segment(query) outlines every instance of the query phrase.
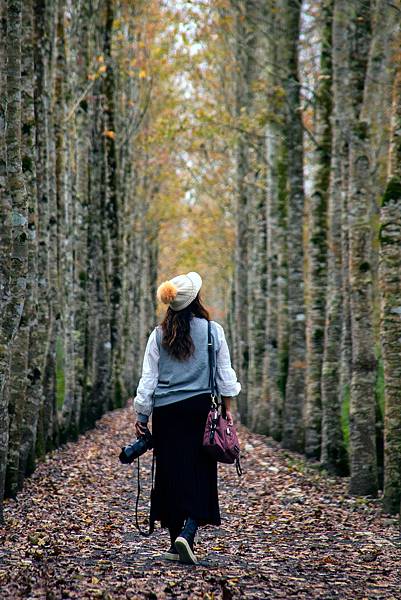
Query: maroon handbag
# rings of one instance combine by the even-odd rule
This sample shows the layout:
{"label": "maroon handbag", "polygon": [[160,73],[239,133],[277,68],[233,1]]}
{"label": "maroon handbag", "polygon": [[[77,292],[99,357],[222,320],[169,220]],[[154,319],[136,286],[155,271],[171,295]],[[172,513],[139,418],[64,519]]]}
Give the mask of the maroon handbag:
{"label": "maroon handbag", "polygon": [[213,370],[214,358],[210,321],[208,321],[208,345],[209,367],[209,382],[211,389],[211,405],[206,422],[203,440],[203,447],[210,457],[214,458],[216,461],[229,464],[235,463],[238,476],[242,474],[242,469],[240,463],[240,447],[238,437],[234,425],[229,425],[228,422],[219,411],[219,405]]}

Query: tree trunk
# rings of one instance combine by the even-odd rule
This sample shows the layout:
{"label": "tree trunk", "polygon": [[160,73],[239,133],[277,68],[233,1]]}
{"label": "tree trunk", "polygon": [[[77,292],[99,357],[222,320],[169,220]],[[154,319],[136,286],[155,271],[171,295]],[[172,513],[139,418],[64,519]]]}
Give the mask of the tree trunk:
{"label": "tree trunk", "polygon": [[106,221],[109,250],[108,271],[108,286],[111,315],[110,319],[110,332],[112,371],[110,408],[121,404],[122,384],[120,371],[121,367],[121,291],[123,274],[121,268],[121,230],[118,186],[117,157],[115,145],[115,104],[114,100],[115,88],[114,65],[112,54],[112,39],[114,11],[114,4],[112,0],[106,0],[106,18],[104,26],[103,49],[107,69],[103,82],[104,103],[103,112],[105,155],[104,165],[105,169],[104,178],[106,198],[105,199]]}
{"label": "tree trunk", "polygon": [[284,86],[287,104],[286,125],[288,196],[288,235],[291,240],[291,251],[288,256],[288,314],[289,332],[288,355],[288,373],[285,391],[282,446],[297,451],[302,451],[304,446],[303,412],[304,406],[305,354],[305,318],[303,274],[303,218],[304,202],[303,179],[303,131],[300,107],[300,86],[298,72],[298,44],[300,28],[301,1],[287,0],[282,3],[286,39],[284,51],[285,63],[285,77]]}
{"label": "tree trunk", "polygon": [[67,128],[66,118],[67,114],[67,100],[70,96],[70,81],[67,75],[67,34],[65,28],[65,0],[59,0],[58,9],[57,32],[57,62],[55,86],[55,95],[56,117],[55,126],[56,148],[56,189],[57,193],[58,251],[59,301],[61,311],[61,330],[56,343],[56,352],[58,356],[58,365],[56,369],[56,377],[58,385],[58,408],[60,412],[60,432],[62,441],[66,440],[69,436],[72,418],[75,408],[75,368],[74,338],[75,322],[73,260],[73,233],[74,229],[72,200],[70,187],[72,178],[69,145],[70,134]]}
{"label": "tree trunk", "polygon": [[251,247],[252,257],[250,270],[251,280],[249,304],[250,304],[248,329],[249,335],[249,369],[248,380],[250,425],[253,431],[264,434],[268,434],[268,406],[263,393],[263,370],[265,351],[266,305],[266,214],[265,175],[263,151],[264,146],[260,143],[256,147],[257,172],[254,177],[255,191],[253,196],[251,213],[254,233],[251,237]]}
{"label": "tree trunk", "polygon": [[272,416],[273,406],[278,408],[281,404],[280,391],[278,387],[278,333],[277,322],[278,318],[277,299],[277,286],[278,252],[276,246],[277,242],[278,196],[277,165],[276,155],[278,142],[276,129],[273,124],[266,126],[266,152],[267,170],[266,193],[266,261],[267,265],[266,272],[266,345],[264,363],[262,394],[264,401],[267,405],[268,413],[266,420],[266,429],[272,435]]}
{"label": "tree trunk", "polygon": [[347,455],[342,430],[341,411],[340,376],[341,363],[340,358],[342,322],[343,315],[341,235],[343,163],[347,155],[346,132],[343,113],[349,88],[349,47],[350,43],[348,27],[349,15],[349,4],[344,0],[335,0],[333,18],[333,52],[332,57],[333,79],[333,99],[332,140],[329,193],[328,200],[328,242],[326,308],[321,396],[322,406],[322,422],[321,463],[328,471],[344,475],[347,471]]}
{"label": "tree trunk", "polygon": [[42,394],[38,417],[36,437],[36,453],[39,458],[43,457],[47,449],[46,442],[46,433],[52,422],[52,416],[45,413],[44,409],[46,401],[43,386],[45,382],[46,364],[48,354],[51,329],[51,311],[49,289],[50,284],[49,277],[49,204],[50,200],[49,177],[49,118],[50,92],[48,85],[50,74],[50,51],[49,28],[47,23],[46,4],[44,0],[35,0],[32,13],[34,36],[33,53],[35,75],[34,88],[34,100],[36,140],[36,188],[38,229],[37,233],[38,243],[38,300],[37,335],[42,354],[42,361],[39,374],[42,387]]}
{"label": "tree trunk", "polygon": [[[86,96],[78,105],[75,115],[76,134],[73,149],[76,175],[74,189],[74,220],[75,224],[74,247],[74,279],[75,301],[75,345],[74,349],[75,357],[76,384],[74,410],[72,421],[73,430],[77,432],[82,430],[83,416],[86,412],[86,405],[88,400],[87,387],[87,375],[88,310],[89,297],[88,274],[88,251],[89,165],[92,107]],[[81,5],[75,17],[81,25],[72,39],[71,68],[74,69],[76,94],[80,94],[87,87],[90,68],[91,7],[89,3]]]}
{"label": "tree trunk", "polygon": [[[59,267],[58,228],[59,224],[57,202],[56,163],[56,131],[55,88],[57,76],[57,31],[58,11],[54,9],[54,3],[46,1],[43,9],[44,13],[44,37],[41,30],[37,30],[37,36],[41,41],[40,45],[42,58],[45,62],[44,70],[43,99],[45,112],[41,132],[46,135],[45,142],[46,146],[43,150],[45,165],[47,204],[46,228],[48,237],[48,248],[43,248],[40,244],[40,251],[48,251],[48,300],[49,316],[47,353],[45,361],[43,382],[44,394],[43,405],[41,409],[39,424],[40,436],[37,443],[42,441],[46,450],[51,450],[59,444],[59,418],[57,404],[57,393],[61,388],[56,366],[56,351],[57,341],[61,339],[61,310],[59,291]],[[40,21],[37,13],[37,25]]]}
{"label": "tree trunk", "polygon": [[332,72],[331,57],[332,35],[333,0],[322,0],[320,17],[322,21],[321,33],[320,77],[317,92],[316,137],[314,186],[310,198],[308,233],[308,270],[307,279],[308,293],[306,339],[307,352],[306,395],[305,402],[305,452],[308,457],[320,459],[321,449],[321,378],[324,344],[324,334],[327,268],[327,203],[330,175],[331,130],[332,94]]}
{"label": "tree trunk", "polygon": [[363,98],[363,91],[366,80],[371,76],[367,61],[371,47],[371,9],[368,3],[362,5],[359,1],[354,4],[354,15],[350,22],[353,39],[353,51],[351,55],[351,103],[349,122],[349,190],[348,203],[349,225],[349,274],[352,351],[350,413],[350,467],[351,471],[350,492],[354,494],[376,495],[378,486],[375,424],[376,412],[375,392],[376,362],[374,350],[373,315],[372,240],[371,224],[372,220],[371,173],[370,130],[368,122],[362,118]]}
{"label": "tree trunk", "polygon": [[[6,131],[5,136],[7,184],[9,197],[3,204],[6,219],[3,223],[5,238],[9,240],[9,247],[3,247],[10,259],[10,269],[4,282],[6,287],[3,296],[0,348],[0,504],[3,499],[8,441],[8,407],[7,384],[10,362],[10,345],[14,340],[19,328],[25,305],[28,268],[28,229],[27,200],[24,183],[21,153],[21,34],[22,6],[20,0],[7,0],[7,31],[6,58],[7,62],[6,79]],[[3,518],[1,504],[0,513],[0,522]]]}
{"label": "tree trunk", "polygon": [[[241,130],[238,135],[236,150],[236,200],[235,215],[236,227],[235,272],[234,278],[235,290],[235,317],[236,325],[235,348],[235,361],[238,366],[238,375],[242,388],[238,401],[238,405],[241,419],[244,423],[248,424],[248,376],[249,354],[248,319],[248,292],[249,244],[249,218],[250,204],[247,180],[250,171],[249,156],[249,142],[247,133]],[[252,53],[254,49],[255,36],[249,21],[249,12],[252,2],[248,0],[243,5],[238,4],[235,8],[236,63],[237,69],[235,96],[235,116],[239,124],[242,114],[248,114],[251,104],[251,97],[250,90]]]}
{"label": "tree trunk", "polygon": [[355,125],[352,132],[350,152],[350,185],[349,200],[350,234],[350,298],[352,345],[352,369],[350,415],[350,461],[351,471],[350,492],[356,494],[377,494],[377,473],[375,427],[375,384],[376,361],[374,351],[374,340],[372,324],[372,306],[371,237],[371,213],[369,209],[369,181],[370,177],[369,142],[368,132],[366,124],[360,123]]}
{"label": "tree trunk", "polygon": [[381,300],[380,321],[380,338],[384,369],[385,422],[384,426],[385,446],[384,495],[384,509],[389,513],[395,513],[400,509],[401,495],[401,437],[400,433],[401,413],[400,393],[401,381],[400,343],[401,335],[401,214],[401,71],[398,71],[394,84],[392,135],[389,164],[389,180],[382,201],[380,216],[380,231],[379,280]]}
{"label": "tree trunk", "polygon": [[[36,426],[41,396],[41,371],[42,349],[38,343],[37,305],[38,301],[38,272],[37,265],[38,241],[37,212],[35,147],[34,78],[32,17],[33,13],[31,0],[24,3],[22,14],[22,66],[21,89],[22,93],[21,128],[22,132],[21,141],[22,163],[28,206],[28,228],[29,229],[27,295],[19,329],[12,346],[12,352],[9,388],[9,399],[10,427],[8,461],[6,484],[6,493],[15,496],[17,492],[19,479],[18,474],[21,467],[24,471],[26,467],[25,463],[20,464],[21,448],[27,446],[26,458],[35,445]],[[32,417],[27,424],[26,414]]]}

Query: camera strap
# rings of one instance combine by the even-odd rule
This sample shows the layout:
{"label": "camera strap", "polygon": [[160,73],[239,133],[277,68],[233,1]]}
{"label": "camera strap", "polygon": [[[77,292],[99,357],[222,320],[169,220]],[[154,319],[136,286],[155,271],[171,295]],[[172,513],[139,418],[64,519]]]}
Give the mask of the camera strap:
{"label": "camera strap", "polygon": [[[141,488],[140,485],[140,458],[138,455],[137,462],[137,493],[135,511],[135,516],[136,526],[139,532],[142,536],[149,537],[153,533],[154,529],[154,525],[151,520],[149,515],[149,531],[147,532],[142,530],[139,524],[138,517],[138,508]],[[155,452],[153,448],[152,464],[151,471],[151,493],[150,497],[152,498],[152,494],[154,489],[154,481],[155,459]]]}

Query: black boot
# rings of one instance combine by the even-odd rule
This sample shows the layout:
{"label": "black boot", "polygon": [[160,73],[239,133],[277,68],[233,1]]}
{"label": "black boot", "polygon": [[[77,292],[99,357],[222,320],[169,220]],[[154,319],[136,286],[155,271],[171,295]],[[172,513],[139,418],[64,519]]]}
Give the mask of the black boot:
{"label": "black boot", "polygon": [[179,552],[180,561],[189,564],[197,564],[197,559],[193,550],[194,540],[198,525],[196,521],[190,517],[188,517],[185,522],[184,528],[182,530],[180,534],[175,541],[175,546]]}

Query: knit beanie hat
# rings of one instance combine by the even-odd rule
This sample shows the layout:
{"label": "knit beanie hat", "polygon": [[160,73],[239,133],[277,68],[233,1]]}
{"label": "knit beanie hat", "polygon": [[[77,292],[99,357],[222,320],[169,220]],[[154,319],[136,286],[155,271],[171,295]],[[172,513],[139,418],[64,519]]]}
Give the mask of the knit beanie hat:
{"label": "knit beanie hat", "polygon": [[177,276],[160,284],[157,290],[157,298],[163,303],[169,305],[172,310],[179,311],[187,307],[196,297],[202,285],[202,280],[199,274],[195,272],[189,272],[189,273]]}

